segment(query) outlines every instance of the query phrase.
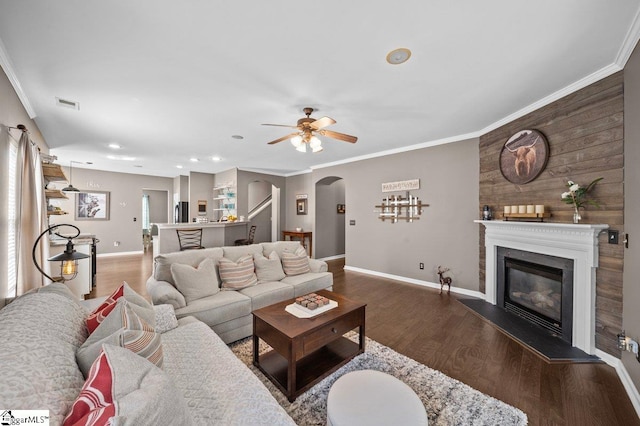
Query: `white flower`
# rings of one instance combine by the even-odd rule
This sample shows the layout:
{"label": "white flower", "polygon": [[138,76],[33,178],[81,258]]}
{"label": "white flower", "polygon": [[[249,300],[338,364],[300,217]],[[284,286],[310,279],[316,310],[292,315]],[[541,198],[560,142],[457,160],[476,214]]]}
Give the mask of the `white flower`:
{"label": "white flower", "polygon": [[563,194],[562,192],[561,198],[564,199],[569,198],[571,194],[569,193],[571,192],[564,192]]}
{"label": "white flower", "polygon": [[569,186],[574,185],[574,182],[570,180],[569,179],[568,184]]}
{"label": "white flower", "polygon": [[569,189],[570,192],[574,192],[578,190],[581,187],[577,184],[572,184],[570,188]]}

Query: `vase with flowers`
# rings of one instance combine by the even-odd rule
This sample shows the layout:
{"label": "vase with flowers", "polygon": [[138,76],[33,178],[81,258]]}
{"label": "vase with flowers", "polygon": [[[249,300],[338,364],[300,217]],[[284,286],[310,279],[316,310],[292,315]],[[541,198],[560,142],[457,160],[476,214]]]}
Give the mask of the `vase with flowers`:
{"label": "vase with flowers", "polygon": [[574,209],[573,219],[573,223],[579,223],[581,219],[579,209],[584,208],[586,204],[590,204],[599,207],[599,204],[594,200],[587,199],[587,195],[599,181],[604,178],[601,177],[594,180],[588,185],[584,187],[570,180],[567,183],[568,191],[562,193],[561,197],[564,202],[568,204],[573,205]]}

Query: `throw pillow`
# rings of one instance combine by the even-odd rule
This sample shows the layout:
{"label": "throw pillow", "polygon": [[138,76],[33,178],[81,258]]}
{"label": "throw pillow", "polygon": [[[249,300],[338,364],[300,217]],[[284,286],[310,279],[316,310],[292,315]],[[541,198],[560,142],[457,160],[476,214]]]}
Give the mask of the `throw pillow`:
{"label": "throw pillow", "polygon": [[133,304],[132,308],[136,311],[137,314],[144,318],[146,322],[152,326],[155,324],[155,314],[153,310],[152,305],[130,287],[125,280],[122,285],[106,298],[104,302],[89,315],[86,320],[89,333],[92,333],[98,326],[109,314],[113,309],[118,299],[123,297],[128,301]]}
{"label": "throw pillow", "polygon": [[279,281],[287,276],[283,270],[280,258],[276,252],[272,251],[268,258],[260,254],[254,254],[254,260],[256,273],[258,282],[262,282]]}
{"label": "throw pillow", "polygon": [[190,424],[190,416],[182,396],[170,378],[162,371],[144,359],[125,349],[109,345],[104,345],[100,354],[92,366],[82,390],[64,421],[64,425],[109,424]]}
{"label": "throw pillow", "polygon": [[257,284],[257,278],[254,269],[253,257],[250,255],[240,257],[236,263],[226,258],[222,258],[218,260],[220,277],[222,281],[222,290],[238,290],[252,286]]}
{"label": "throw pillow", "polygon": [[176,287],[184,295],[187,305],[195,300],[216,294],[219,290],[219,284],[215,269],[215,263],[213,259],[207,258],[200,263],[196,269],[189,265],[176,263],[172,264],[170,268]]}
{"label": "throw pillow", "polygon": [[283,268],[286,275],[291,276],[298,275],[311,272],[307,255],[304,247],[300,247],[293,253],[287,250],[283,251],[282,260]]}
{"label": "throw pillow", "polygon": [[160,305],[154,305],[153,308],[155,312],[155,324],[156,322],[155,331],[157,333],[164,333],[178,327],[178,323],[173,306],[169,304],[162,304]]}
{"label": "throw pillow", "polygon": [[132,309],[132,305],[123,298],[119,298],[112,311],[99,325],[76,352],[76,359],[79,367],[86,378],[92,364],[99,355],[103,344],[108,343],[126,348],[156,364],[158,367],[162,367],[163,357],[161,335],[155,332],[153,328]]}

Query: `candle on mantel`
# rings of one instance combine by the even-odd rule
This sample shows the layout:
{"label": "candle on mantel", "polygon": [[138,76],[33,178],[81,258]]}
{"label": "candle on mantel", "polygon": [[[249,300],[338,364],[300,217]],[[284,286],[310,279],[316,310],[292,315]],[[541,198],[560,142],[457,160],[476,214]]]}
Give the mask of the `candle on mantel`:
{"label": "candle on mantel", "polygon": [[504,206],[504,214],[510,214],[511,212],[511,206]]}
{"label": "candle on mantel", "polygon": [[526,208],[526,213],[529,214],[533,214],[534,212],[534,205],[527,205]]}
{"label": "candle on mantel", "polygon": [[518,208],[518,212],[519,214],[523,214],[526,213],[526,205],[519,205]]}
{"label": "candle on mantel", "polygon": [[545,210],[545,206],[543,205],[535,205],[535,213],[538,214],[544,214]]}
{"label": "candle on mantel", "polygon": [[518,206],[516,205],[512,205],[511,208],[511,213],[513,214],[517,214],[518,212]]}

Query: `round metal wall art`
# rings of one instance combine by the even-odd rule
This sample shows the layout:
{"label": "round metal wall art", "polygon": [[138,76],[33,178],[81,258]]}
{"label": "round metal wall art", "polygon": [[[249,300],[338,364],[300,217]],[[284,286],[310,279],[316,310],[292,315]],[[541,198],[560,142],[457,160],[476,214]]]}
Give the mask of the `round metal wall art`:
{"label": "round metal wall art", "polygon": [[499,160],[501,173],[509,182],[516,184],[526,184],[536,179],[545,168],[549,157],[549,148],[548,141],[542,133],[536,130],[522,130],[517,132],[508,139],[504,145],[501,151]]}

